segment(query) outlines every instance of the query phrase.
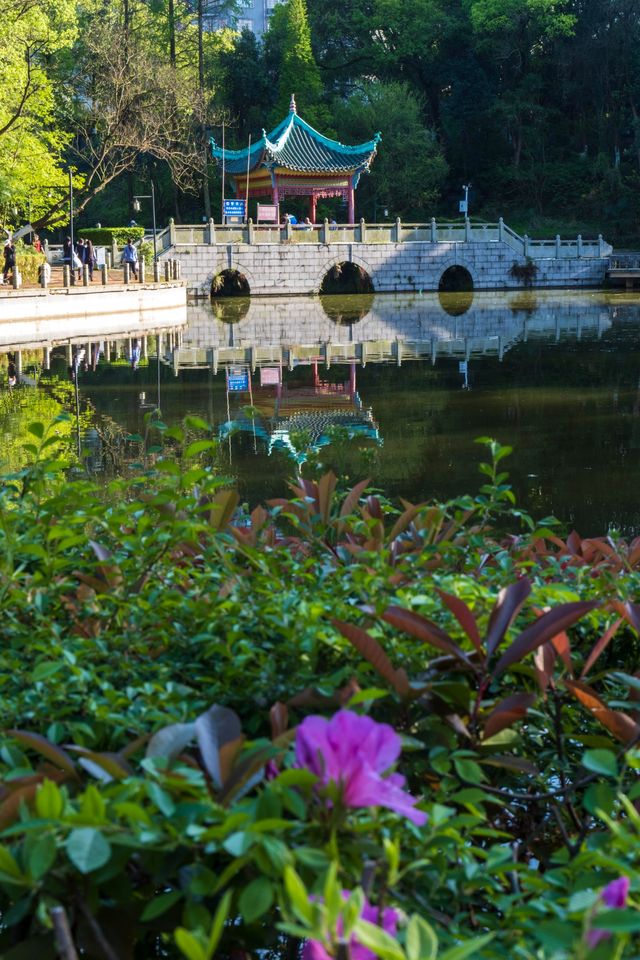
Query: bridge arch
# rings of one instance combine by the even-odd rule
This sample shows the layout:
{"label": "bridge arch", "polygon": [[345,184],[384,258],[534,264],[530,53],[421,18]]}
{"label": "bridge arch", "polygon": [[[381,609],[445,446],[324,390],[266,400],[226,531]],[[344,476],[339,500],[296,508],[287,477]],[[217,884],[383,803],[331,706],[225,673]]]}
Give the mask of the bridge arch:
{"label": "bridge arch", "polygon": [[467,262],[459,258],[443,260],[437,264],[434,287],[441,292],[466,292],[473,291],[477,286],[477,276],[473,267]]}
{"label": "bridge arch", "polygon": [[359,268],[365,274],[368,281],[365,288],[358,292],[369,293],[374,293],[375,287],[371,267],[364,259],[356,255],[348,256],[341,258],[337,255],[324,263],[320,273],[316,276],[316,280],[314,286],[314,292],[319,293],[323,292],[322,288],[325,280],[332,271],[341,269],[346,264],[352,265]]}
{"label": "bridge arch", "polygon": [[249,288],[247,292],[240,295],[249,295],[255,288],[261,286],[256,281],[253,272],[243,264],[230,257],[219,257],[213,266],[211,271],[203,281],[200,288],[203,294],[210,297],[221,295],[214,292],[214,280],[223,274],[230,273],[237,273],[246,279]]}

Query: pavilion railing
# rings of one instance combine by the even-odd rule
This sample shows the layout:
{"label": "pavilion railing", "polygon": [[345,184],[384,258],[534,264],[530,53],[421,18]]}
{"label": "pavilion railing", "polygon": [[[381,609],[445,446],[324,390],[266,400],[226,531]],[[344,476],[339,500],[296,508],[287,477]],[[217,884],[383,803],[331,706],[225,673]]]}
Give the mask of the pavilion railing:
{"label": "pavilion railing", "polygon": [[552,239],[531,239],[527,235],[521,236],[509,227],[501,218],[497,222],[455,221],[436,221],[434,217],[426,223],[403,223],[398,217],[393,223],[371,224],[362,220],[354,224],[336,224],[325,220],[322,224],[278,225],[253,224],[251,220],[244,224],[230,225],[215,224],[212,220],[199,225],[177,225],[171,221],[168,227],[158,235],[157,241],[160,254],[174,247],[226,244],[320,244],[324,245],[364,243],[398,244],[411,243],[503,243],[518,255],[534,259],[601,258],[609,257],[613,248],[600,236],[596,239],[562,239],[559,235]]}

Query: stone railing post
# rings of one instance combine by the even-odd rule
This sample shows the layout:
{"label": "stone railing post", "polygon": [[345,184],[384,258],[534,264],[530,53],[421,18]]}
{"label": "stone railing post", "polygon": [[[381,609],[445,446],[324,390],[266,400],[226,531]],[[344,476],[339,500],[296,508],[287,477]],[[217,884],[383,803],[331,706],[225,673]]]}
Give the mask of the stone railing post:
{"label": "stone railing post", "polygon": [[285,222],[284,229],[284,237],[285,241],[290,241],[292,236],[292,227],[288,217]]}
{"label": "stone railing post", "polygon": [[578,234],[577,241],[577,257],[580,258],[583,256],[583,245],[582,236]]}
{"label": "stone railing post", "polygon": [[524,234],[523,241],[523,253],[525,257],[529,257],[529,238],[527,234]]}
{"label": "stone railing post", "polygon": [[471,242],[472,236],[471,228],[471,224],[469,218],[465,216],[465,242]]}
{"label": "stone railing post", "polygon": [[160,263],[156,260],[153,265],[153,283],[160,283],[161,278]]}
{"label": "stone railing post", "polygon": [[20,272],[16,264],[13,268],[12,273],[12,285],[14,289],[19,289],[22,284],[22,280]]}
{"label": "stone railing post", "polygon": [[327,218],[324,218],[321,228],[320,233],[320,242],[325,245],[329,245],[329,223]]}
{"label": "stone railing post", "polygon": [[555,238],[555,255],[556,259],[559,259],[561,255],[561,238],[558,233]]}
{"label": "stone railing post", "polygon": [[145,262],[142,258],[139,263],[139,282],[144,284],[145,280]]}
{"label": "stone railing post", "polygon": [[111,249],[111,265],[115,266],[117,264],[118,256],[118,247],[116,242],[112,240]]}
{"label": "stone railing post", "polygon": [[46,289],[48,285],[49,277],[48,273],[49,269],[48,263],[40,264],[39,273],[39,277],[40,285],[42,289]]}
{"label": "stone railing post", "polygon": [[430,225],[430,239],[432,243],[437,243],[437,226],[435,218],[432,217]]}
{"label": "stone railing post", "polygon": [[108,285],[108,269],[106,264],[103,264],[100,269],[101,273],[101,281],[102,285]]}
{"label": "stone railing post", "polygon": [[598,238],[598,253],[599,257],[603,257],[604,255],[604,242],[603,235],[599,233]]}
{"label": "stone railing post", "polygon": [[169,233],[170,245],[172,246],[176,244],[176,233],[175,222],[174,218],[169,218]]}
{"label": "stone railing post", "polygon": [[402,231],[401,218],[397,217],[395,220],[395,242],[398,243],[402,242]]}
{"label": "stone railing post", "polygon": [[89,285],[89,269],[88,264],[84,264],[82,268],[82,285],[86,287]]}
{"label": "stone railing post", "polygon": [[63,286],[66,288],[70,287],[70,267],[66,263],[63,267]]}
{"label": "stone railing post", "polygon": [[164,263],[164,278],[167,283],[171,280],[171,262],[167,259]]}
{"label": "stone railing post", "polygon": [[252,245],[254,242],[254,228],[253,221],[250,217],[247,222],[247,241],[248,245]]}
{"label": "stone railing post", "polygon": [[504,221],[501,216],[498,221],[498,242],[504,242]]}
{"label": "stone railing post", "polygon": [[209,218],[208,225],[208,241],[209,245],[213,245],[216,243],[215,224],[213,218]]}
{"label": "stone railing post", "polygon": [[124,284],[128,284],[130,280],[130,266],[128,262],[123,263],[123,280]]}
{"label": "stone railing post", "polygon": [[366,242],[366,226],[364,218],[360,218],[359,225],[359,242],[362,243]]}
{"label": "stone railing post", "polygon": [[112,251],[110,250],[105,250],[105,263],[107,267],[107,268],[111,268],[113,265]]}

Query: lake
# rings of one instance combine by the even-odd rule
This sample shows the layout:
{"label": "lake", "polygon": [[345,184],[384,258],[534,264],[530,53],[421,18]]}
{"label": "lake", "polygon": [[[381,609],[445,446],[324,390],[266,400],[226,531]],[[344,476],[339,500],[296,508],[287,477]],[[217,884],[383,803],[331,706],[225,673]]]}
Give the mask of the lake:
{"label": "lake", "polygon": [[[316,298],[261,298],[189,305],[188,327],[162,340],[159,380],[155,338],[149,338],[135,370],[129,360],[130,343],[121,341],[108,362],[101,353],[95,369],[80,369],[79,386],[82,402],[90,401],[100,421],[120,426],[128,434],[144,433],[144,416],[160,402],[163,421],[171,424],[192,413],[214,424],[221,441],[220,468],[236,479],[243,498],[250,503],[281,494],[297,465],[309,473],[323,464],[355,480],[368,476],[391,497],[416,501],[474,492],[483,480],[477,470],[484,453],[473,439],[487,434],[515,448],[507,466],[520,504],[539,518],[552,513],[585,535],[602,534],[614,526],[627,534],[640,531],[638,484],[640,461],[640,296],[629,293],[529,291],[503,293],[387,295]],[[67,377],[68,355],[63,346],[52,351],[51,373]],[[94,450],[94,464],[100,465],[100,450]]]}

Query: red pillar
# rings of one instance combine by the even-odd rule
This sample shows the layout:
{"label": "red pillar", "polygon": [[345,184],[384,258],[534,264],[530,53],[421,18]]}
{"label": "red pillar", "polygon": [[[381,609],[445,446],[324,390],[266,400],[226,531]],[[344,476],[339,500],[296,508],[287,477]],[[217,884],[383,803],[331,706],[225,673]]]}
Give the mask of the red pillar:
{"label": "red pillar", "polygon": [[313,225],[316,223],[316,212],[317,198],[314,193],[310,196],[309,209],[309,217]]}
{"label": "red pillar", "polygon": [[349,181],[348,194],[348,224],[355,224],[355,191],[353,177],[351,177]]}
{"label": "red pillar", "polygon": [[351,399],[355,398],[356,390],[356,366],[355,362],[350,362],[350,372],[349,391]]}

